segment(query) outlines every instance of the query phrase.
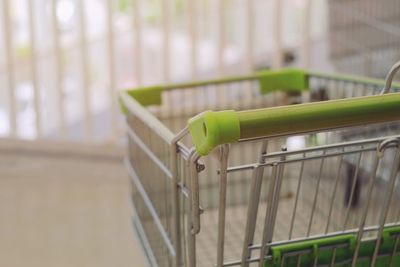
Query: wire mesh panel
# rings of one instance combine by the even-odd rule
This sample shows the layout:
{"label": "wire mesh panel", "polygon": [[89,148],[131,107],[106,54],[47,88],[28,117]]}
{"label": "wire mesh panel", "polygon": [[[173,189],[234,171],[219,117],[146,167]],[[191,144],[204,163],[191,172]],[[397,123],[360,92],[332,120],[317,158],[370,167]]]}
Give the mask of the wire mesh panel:
{"label": "wire mesh panel", "polygon": [[[397,93],[383,96],[376,96],[386,84],[382,81],[357,77],[332,75],[296,70],[283,70],[227,79],[133,90],[122,94],[121,99],[127,111],[129,146],[128,168],[133,180],[133,202],[136,209],[136,226],[152,264],[158,266],[339,266],[352,263],[356,266],[386,266],[399,261],[397,239],[400,233],[398,223],[400,219],[398,173],[400,161],[398,112]],[[222,131],[227,127],[226,135],[231,135],[236,129],[226,123],[232,119],[229,114],[238,114],[240,134],[235,141],[224,142],[211,125]],[[191,118],[197,114],[208,109],[223,110],[221,119],[206,112]],[[248,122],[261,113],[259,122],[252,125]],[[211,136],[213,142],[211,147],[201,138]],[[392,84],[391,90],[397,92],[400,85]],[[359,114],[356,121],[351,118],[355,113]],[[198,120],[200,128],[192,128]],[[171,98],[173,102],[163,101]]]}
{"label": "wire mesh panel", "polygon": [[399,46],[400,42],[400,5],[399,1],[393,0],[373,1],[375,0],[352,0],[348,1],[338,0],[329,1],[329,34],[330,54],[332,61],[341,72],[360,74],[377,77],[384,77],[390,65],[394,63],[394,60],[399,58],[400,54]]}

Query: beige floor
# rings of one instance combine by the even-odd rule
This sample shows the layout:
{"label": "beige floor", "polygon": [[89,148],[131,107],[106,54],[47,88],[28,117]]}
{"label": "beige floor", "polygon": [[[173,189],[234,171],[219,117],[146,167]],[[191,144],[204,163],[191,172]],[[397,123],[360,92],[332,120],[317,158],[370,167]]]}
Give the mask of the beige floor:
{"label": "beige floor", "polygon": [[140,249],[131,227],[129,196],[129,183],[121,159],[121,152],[114,148],[85,148],[74,146],[20,143],[0,141],[0,266],[9,267],[53,267],[64,266],[85,267],[116,266],[127,267],[146,266]]}

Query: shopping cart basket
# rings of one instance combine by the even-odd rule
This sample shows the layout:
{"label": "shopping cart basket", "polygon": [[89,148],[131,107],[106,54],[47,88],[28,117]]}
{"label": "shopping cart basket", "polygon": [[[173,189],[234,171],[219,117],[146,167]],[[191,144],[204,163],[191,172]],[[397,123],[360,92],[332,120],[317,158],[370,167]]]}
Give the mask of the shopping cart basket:
{"label": "shopping cart basket", "polygon": [[152,266],[388,266],[400,266],[400,214],[398,176],[400,153],[400,84],[392,83],[393,76],[400,64],[396,64],[385,81],[341,75],[324,74],[296,69],[264,71],[248,76],[198,82],[141,88],[121,92],[120,99],[127,121],[129,151],[126,163],[133,184],[134,226]]}

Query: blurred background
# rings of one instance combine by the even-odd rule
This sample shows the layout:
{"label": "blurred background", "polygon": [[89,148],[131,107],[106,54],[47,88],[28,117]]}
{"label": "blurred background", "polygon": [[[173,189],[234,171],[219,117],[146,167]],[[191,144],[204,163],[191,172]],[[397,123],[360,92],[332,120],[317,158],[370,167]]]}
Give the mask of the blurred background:
{"label": "blurred background", "polygon": [[124,121],[119,109],[117,98],[118,90],[151,85],[245,74],[263,69],[290,66],[355,74],[381,78],[400,57],[400,2],[396,0],[121,0],[4,0],[0,2],[0,266],[115,266],[145,266],[130,226],[129,183],[122,164],[124,153]]}

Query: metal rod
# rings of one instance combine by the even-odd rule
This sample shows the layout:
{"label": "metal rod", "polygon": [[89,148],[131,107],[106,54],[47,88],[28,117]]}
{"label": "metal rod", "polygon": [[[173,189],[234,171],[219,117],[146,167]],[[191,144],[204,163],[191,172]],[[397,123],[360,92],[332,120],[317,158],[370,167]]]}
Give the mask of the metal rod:
{"label": "metal rod", "polygon": [[[299,197],[300,193],[300,189],[302,181],[304,169],[304,161],[302,161],[301,164],[300,170],[297,187],[295,201],[292,216],[291,220],[289,233],[288,238],[290,240],[292,236],[293,229],[296,215],[298,202]],[[305,153],[303,153],[303,158],[305,157]]]}
{"label": "metal rod", "polygon": [[217,255],[217,267],[223,267],[224,253],[225,232],[226,204],[227,178],[227,173],[229,150],[229,145],[221,145],[220,165],[221,163],[220,170],[219,200],[218,219]]}
{"label": "metal rod", "polygon": [[332,256],[330,264],[330,267],[334,267],[335,265],[335,261],[337,249],[336,247],[333,249]]}
{"label": "metal rod", "polygon": [[192,235],[197,235],[200,231],[200,214],[199,191],[199,186],[198,175],[197,162],[200,157],[194,149],[191,156],[189,160],[190,180],[191,180],[190,185],[191,202],[192,222],[192,229],[191,231]]}
{"label": "metal rod", "polygon": [[394,77],[394,76],[396,73],[400,68],[400,61],[396,62],[389,71],[388,75],[386,77],[385,86],[382,91],[381,94],[385,94],[389,92],[391,88]]}
{"label": "metal rod", "polygon": [[[248,247],[252,245],[253,242],[257,216],[261,190],[262,180],[264,173],[264,168],[255,167],[253,171],[252,176],[250,188],[250,196],[246,220],[245,236],[243,244],[242,253],[242,258],[241,263],[243,267],[248,266],[247,260],[250,256]],[[267,152],[268,142],[264,141],[262,144],[259,159],[259,163],[264,162],[264,158],[261,156]]]}
{"label": "metal rod", "polygon": [[[263,267],[266,253],[268,252],[268,244],[272,241],[275,223],[277,213],[278,209],[280,192],[282,182],[282,178],[284,170],[284,164],[277,164],[273,166],[273,173],[267,203],[266,216],[265,216],[261,247],[259,256],[260,260],[258,266]],[[285,151],[287,147],[282,147],[282,150]],[[284,160],[284,158],[281,159]]]}
{"label": "metal rod", "polygon": [[[324,165],[325,160],[323,157],[321,160],[319,172],[318,177],[315,194],[314,195],[313,205],[312,208],[309,222],[307,230],[307,237],[309,236],[311,231],[312,225],[313,220],[317,202],[318,198],[319,191],[320,187],[320,182],[322,178],[322,173]],[[323,155],[325,155],[325,149],[323,152]]]}
{"label": "metal rod", "polygon": [[166,176],[171,179],[173,177],[171,172],[168,168],[151,150],[138,136],[134,131],[134,130],[129,127],[128,126],[127,130],[129,138],[131,138],[133,142],[135,142],[142,150],[151,160],[151,161],[155,163]]}
{"label": "metal rod", "polygon": [[390,263],[390,267],[393,266],[393,261],[396,254],[399,241],[400,237],[398,235],[395,240],[395,243],[393,251],[391,257]]}
{"label": "metal rod", "polygon": [[[385,194],[384,202],[382,207],[381,214],[379,220],[379,227],[375,248],[371,262],[371,266],[375,266],[375,264],[378,254],[384,227],[385,222],[389,208],[390,202],[393,192],[395,188],[395,184],[400,161],[400,148],[397,148],[396,154],[394,159],[393,161],[390,180],[389,180]],[[397,141],[397,145],[399,145],[400,141],[398,139]]]}
{"label": "metal rod", "polygon": [[365,224],[368,213],[369,206],[371,199],[373,189],[379,163],[379,157],[377,156],[376,155],[375,160],[373,166],[374,166],[372,170],[372,174],[370,177],[367,192],[367,201],[365,202],[364,209],[362,217],[360,221],[358,234],[357,235],[356,244],[353,255],[352,263],[352,267],[354,267],[357,265],[357,261],[359,249],[361,245],[361,240],[363,236]]}
{"label": "metal rod", "polygon": [[[333,209],[334,201],[335,199],[338,186],[341,175],[341,169],[343,161],[343,156],[340,156],[339,164],[334,186],[331,198],[327,220],[327,222],[325,230],[325,234],[327,234],[329,230],[330,225],[330,221]],[[344,152],[344,147],[343,150]]]}
{"label": "metal rod", "polygon": [[358,179],[359,165],[360,167],[361,158],[362,154],[360,153],[358,158],[356,168],[354,174],[352,178],[353,179],[352,182],[350,194],[346,209],[345,216],[345,218],[342,229],[345,230],[347,225],[350,213],[350,209],[352,204],[355,190],[357,181]]}
{"label": "metal rod", "polygon": [[151,201],[142,185],[138,176],[133,168],[130,163],[128,159],[125,159],[124,161],[131,179],[134,184],[135,184],[136,188],[140,194],[146,207],[152,218],[156,227],[160,234],[169,252],[172,256],[175,256],[175,250],[172,243],[171,242],[157,213]]}

